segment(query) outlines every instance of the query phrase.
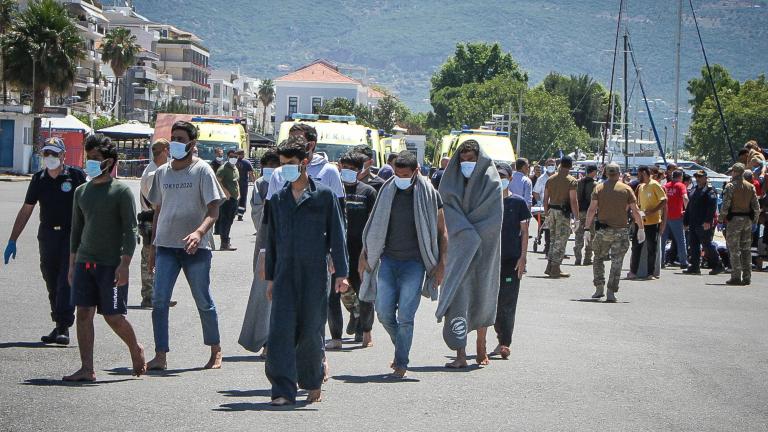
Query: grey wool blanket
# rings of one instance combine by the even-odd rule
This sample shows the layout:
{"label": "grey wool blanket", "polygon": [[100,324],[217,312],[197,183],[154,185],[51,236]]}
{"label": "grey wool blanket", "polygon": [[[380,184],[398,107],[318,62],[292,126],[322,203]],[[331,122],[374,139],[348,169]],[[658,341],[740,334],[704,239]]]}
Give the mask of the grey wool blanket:
{"label": "grey wool blanket", "polygon": [[500,241],[503,210],[502,193],[500,179],[494,163],[481,149],[475,169],[468,180],[461,173],[459,152],[453,155],[444,173],[439,187],[439,191],[444,203],[445,217],[449,240],[445,275],[440,291],[436,316],[439,322],[444,317],[459,290],[471,290],[467,313],[468,331],[494,324],[498,297],[500,269]]}
{"label": "grey wool blanket", "polygon": [[[437,219],[439,196],[429,180],[418,173],[415,178],[414,191],[414,212],[420,253],[427,275],[422,287],[422,296],[437,300],[437,287],[432,276],[435,267],[440,260],[438,241]],[[376,299],[377,278],[380,259],[384,251],[388,229],[397,229],[389,226],[390,212],[397,189],[392,177],[381,187],[376,202],[363,232],[363,248],[367,253],[367,260],[368,266],[372,271],[367,271],[361,276],[362,280],[359,296],[360,300],[374,303]]]}

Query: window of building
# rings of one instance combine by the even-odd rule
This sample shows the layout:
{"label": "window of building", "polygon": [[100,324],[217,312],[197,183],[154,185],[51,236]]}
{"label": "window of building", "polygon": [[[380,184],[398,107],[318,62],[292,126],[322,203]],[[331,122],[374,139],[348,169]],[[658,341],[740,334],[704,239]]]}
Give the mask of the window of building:
{"label": "window of building", "polygon": [[288,99],[288,115],[290,115],[294,114],[298,112],[298,97],[294,96],[290,96]]}
{"label": "window of building", "polygon": [[322,105],[322,98],[320,97],[313,97],[312,100],[312,113],[315,114],[319,113],[320,109]]}
{"label": "window of building", "polygon": [[213,85],[213,97],[215,98],[219,98],[221,93],[221,85],[217,83]]}

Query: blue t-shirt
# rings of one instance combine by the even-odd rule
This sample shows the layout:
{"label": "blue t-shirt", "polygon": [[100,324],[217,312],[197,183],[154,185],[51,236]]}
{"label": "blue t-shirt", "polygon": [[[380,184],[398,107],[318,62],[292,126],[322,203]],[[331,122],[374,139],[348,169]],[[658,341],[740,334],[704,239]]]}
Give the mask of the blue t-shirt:
{"label": "blue t-shirt", "polygon": [[520,228],[520,223],[531,219],[531,213],[525,200],[521,197],[517,195],[510,195],[503,199],[503,217],[501,237],[501,254],[502,262],[509,261],[515,262],[521,257],[521,235],[528,235],[528,233],[521,233]]}

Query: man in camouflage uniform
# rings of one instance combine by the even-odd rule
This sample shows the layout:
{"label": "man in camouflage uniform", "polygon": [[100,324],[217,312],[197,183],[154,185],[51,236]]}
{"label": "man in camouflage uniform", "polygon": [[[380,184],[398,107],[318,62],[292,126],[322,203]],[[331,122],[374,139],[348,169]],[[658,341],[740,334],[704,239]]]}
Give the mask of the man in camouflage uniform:
{"label": "man in camouflage uniform", "polygon": [[578,229],[578,220],[579,210],[576,192],[577,180],[569,174],[573,162],[570,157],[566,156],[561,159],[559,170],[547,180],[544,192],[544,209],[547,214],[547,223],[552,241],[548,253],[548,264],[545,274],[552,278],[570,277],[570,274],[562,272],[560,267],[563,260],[568,239],[574,226],[574,231]]}
{"label": "man in camouflage uniform", "polygon": [[[575,262],[576,266],[592,264],[592,249],[590,244],[585,243],[584,238],[585,231],[593,231],[591,226],[586,225],[586,219],[587,211],[591,202],[591,195],[596,183],[595,178],[597,174],[597,166],[593,164],[586,166],[585,176],[578,180],[577,189],[577,200],[579,208],[579,221],[578,228],[575,232],[575,244],[574,248]],[[584,252],[584,258],[582,263],[582,249]]]}
{"label": "man in camouflage uniform", "polygon": [[746,167],[741,163],[735,163],[731,169],[732,181],[725,186],[723,193],[723,200],[719,217],[720,224],[727,220],[727,225],[725,234],[727,247],[729,251],[732,270],[731,277],[725,284],[732,285],[749,285],[751,281],[751,259],[752,225],[758,223],[759,211],[759,205],[754,185],[744,180],[743,175]]}
{"label": "man in camouflage uniform", "polygon": [[605,277],[604,261],[611,260],[610,272],[607,285],[608,291],[606,302],[616,302],[615,294],[619,288],[619,283],[624,256],[629,248],[629,224],[626,211],[631,210],[633,218],[638,227],[637,239],[639,243],[645,242],[645,234],[643,221],[636,203],[635,195],[629,186],[620,181],[620,170],[618,164],[611,163],[606,166],[607,181],[596,186],[592,194],[592,200],[587,213],[586,223],[589,227],[595,222],[595,234],[592,240],[589,231],[585,232],[585,238],[588,243],[591,239],[594,256],[593,269],[593,280],[596,290],[591,298],[598,299],[604,297]]}

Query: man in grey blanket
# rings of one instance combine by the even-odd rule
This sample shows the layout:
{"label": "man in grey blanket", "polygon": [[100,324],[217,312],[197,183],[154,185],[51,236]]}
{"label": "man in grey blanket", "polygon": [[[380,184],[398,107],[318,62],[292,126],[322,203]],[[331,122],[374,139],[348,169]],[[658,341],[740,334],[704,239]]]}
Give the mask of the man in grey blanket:
{"label": "man in grey blanket", "polygon": [[438,321],[444,320],[443,337],[449,348],[457,351],[456,360],[445,365],[449,368],[463,368],[467,366],[466,355],[467,334],[477,329],[477,364],[488,365],[485,339],[487,327],[494,325],[499,287],[500,261],[500,235],[503,211],[502,192],[500,178],[493,162],[475,140],[468,140],[460,144],[444,173],[438,190],[444,202],[445,217],[449,238],[449,243],[445,279],[441,287],[436,315]]}

